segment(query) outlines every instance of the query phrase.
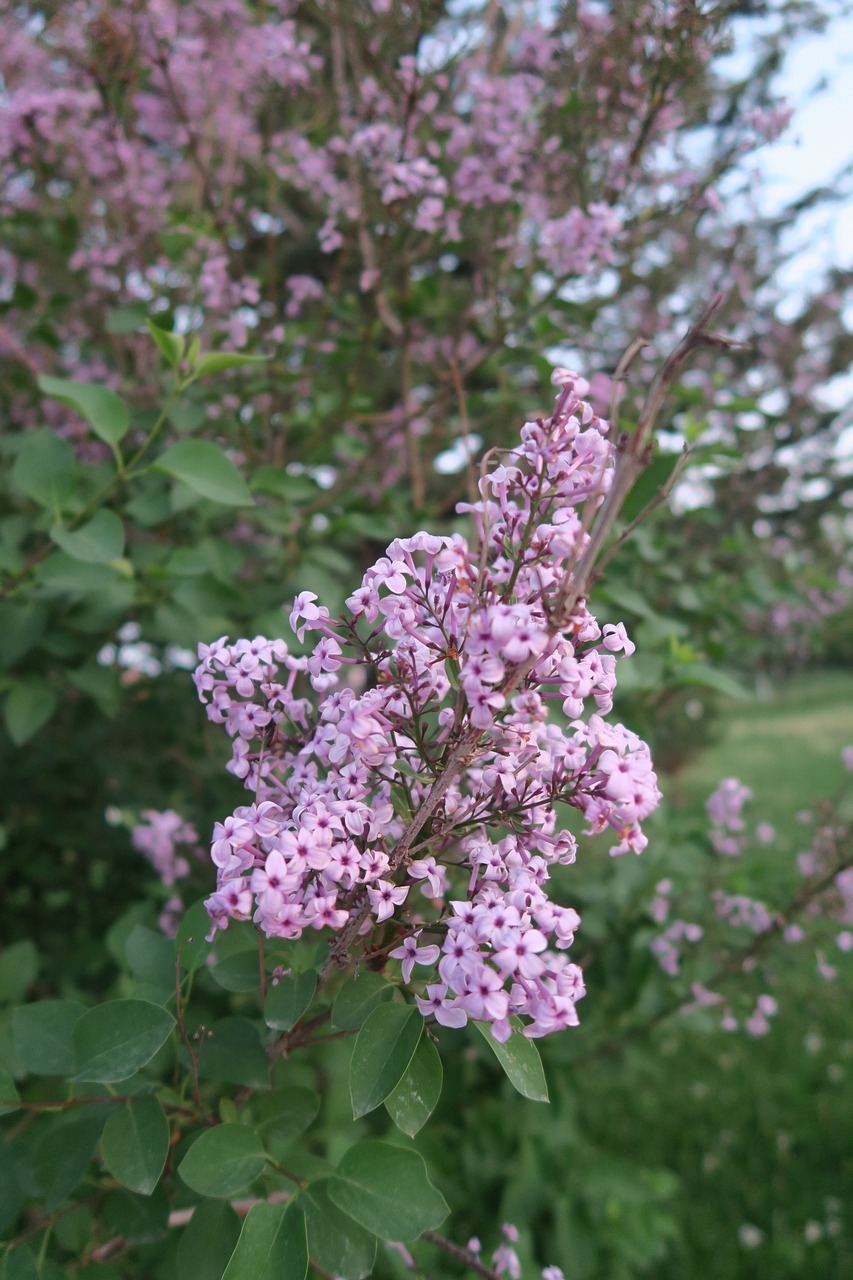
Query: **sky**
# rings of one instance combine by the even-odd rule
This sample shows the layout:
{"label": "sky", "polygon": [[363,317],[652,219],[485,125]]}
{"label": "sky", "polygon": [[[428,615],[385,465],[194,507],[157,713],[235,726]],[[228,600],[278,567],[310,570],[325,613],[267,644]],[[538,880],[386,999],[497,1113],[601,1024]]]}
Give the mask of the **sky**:
{"label": "sky", "polygon": [[[796,253],[778,278],[788,296],[779,311],[782,320],[797,315],[804,292],[813,290],[816,281],[831,264],[853,269],[853,172],[840,179],[843,171],[853,165],[853,16],[849,15],[832,20],[824,33],[800,39],[790,53],[777,80],[777,90],[795,107],[795,115],[787,135],[761,153],[761,165],[765,176],[760,197],[767,212],[774,212],[818,184],[834,185],[846,195],[838,203],[805,218],[789,240]],[[837,376],[818,393],[821,401],[853,420],[853,371]],[[834,449],[836,463],[846,472],[853,463],[853,424],[841,433]],[[853,304],[844,318],[848,327],[853,327]]]}
{"label": "sky", "polygon": [[[832,185],[844,168],[853,164],[853,17],[848,15],[831,21],[824,33],[799,38],[776,81],[775,90],[796,109],[792,123],[784,137],[760,152],[760,166],[764,177],[758,198],[767,212],[774,212],[818,184]],[[853,268],[853,174],[846,179],[847,198],[840,204],[804,220],[791,244],[797,245],[796,257],[780,278],[792,295],[790,309],[795,310],[796,296],[832,263]],[[749,55],[744,47],[731,58],[732,67]]]}

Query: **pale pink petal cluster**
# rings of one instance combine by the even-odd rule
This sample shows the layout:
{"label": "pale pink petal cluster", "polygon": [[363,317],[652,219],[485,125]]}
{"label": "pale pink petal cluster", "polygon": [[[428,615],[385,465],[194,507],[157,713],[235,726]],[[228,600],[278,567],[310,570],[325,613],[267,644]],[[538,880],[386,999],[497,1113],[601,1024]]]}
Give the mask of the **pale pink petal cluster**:
{"label": "pale pink petal cluster", "polygon": [[[645,848],[642,824],[658,803],[659,793],[647,746],[637,735],[605,718],[612,706],[617,656],[634,650],[622,624],[600,626],[582,601],[559,626],[553,618],[558,594],[589,540],[578,509],[603,500],[615,460],[606,425],[580,396],[585,384],[563,369],[554,412],[523,427],[520,444],[480,481],[480,501],[464,505],[478,529],[476,549],[460,537],[420,533],[394,541],[366,573],[337,618],[309,590],[298,593],[290,614],[291,629],[310,652],[293,655],[284,640],[243,640],[200,646],[195,682],[211,719],[224,725],[234,742],[230,768],[256,797],[216,827],[211,851],[219,879],[207,906],[216,927],[250,918],[268,937],[297,938],[307,929],[379,929],[409,984],[418,966],[417,1002],[425,1016],[459,1027],[470,1019],[490,1023],[496,1039],[506,1040],[518,1018],[531,1038],[577,1024],[576,1002],[584,995],[583,973],[567,956],[581,917],[551,897],[552,868],[575,862],[577,837],[558,818],[576,809],[588,834],[613,832],[612,854]],[[441,779],[441,797],[414,850],[405,831]],[[463,738],[472,744],[457,768],[444,775],[455,747]]]}

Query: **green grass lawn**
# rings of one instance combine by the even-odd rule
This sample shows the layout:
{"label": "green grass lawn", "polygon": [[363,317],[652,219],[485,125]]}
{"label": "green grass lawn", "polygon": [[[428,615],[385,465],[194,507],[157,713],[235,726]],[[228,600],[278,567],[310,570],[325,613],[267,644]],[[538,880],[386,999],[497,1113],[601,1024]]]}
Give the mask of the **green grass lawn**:
{"label": "green grass lawn", "polygon": [[[816,977],[815,942],[767,950],[765,966],[750,990],[773,991],[780,1004],[769,1035],[759,1039],[679,1024],[674,1018],[649,1050],[654,1069],[645,1087],[635,1090],[606,1135],[619,1132],[620,1154],[669,1168],[679,1180],[674,1212],[679,1228],[678,1241],[655,1271],[658,1280],[708,1277],[714,1280],[844,1280],[853,1275],[853,1232],[847,1208],[853,1201],[853,1166],[850,1101],[853,1078],[849,960],[836,947],[830,926],[824,951],[839,975],[833,983]],[[841,762],[840,749],[853,743],[853,670],[831,670],[792,678],[750,701],[728,702],[721,710],[719,739],[673,777],[662,776],[661,787],[670,806],[705,830],[703,804],[722,778],[735,775],[754,791],[743,813],[748,829],[769,820],[779,833],[768,847],[749,841],[740,859],[720,861],[719,870],[733,888],[776,904],[798,889],[795,852],[810,845],[812,826],[798,822],[795,815],[850,789],[851,777]],[[751,988],[745,975],[725,989],[728,997]],[[622,1077],[614,1075],[613,1094]]]}
{"label": "green grass lawn", "polygon": [[722,778],[736,776],[755,793],[751,811],[772,822],[782,822],[798,811],[809,808],[816,800],[833,796],[841,787],[845,773],[840,754],[842,747],[853,744],[853,670],[829,670],[791,678],[749,701],[733,701],[723,706],[721,738],[700,754],[674,779],[663,779],[663,791],[679,806],[701,805]]}

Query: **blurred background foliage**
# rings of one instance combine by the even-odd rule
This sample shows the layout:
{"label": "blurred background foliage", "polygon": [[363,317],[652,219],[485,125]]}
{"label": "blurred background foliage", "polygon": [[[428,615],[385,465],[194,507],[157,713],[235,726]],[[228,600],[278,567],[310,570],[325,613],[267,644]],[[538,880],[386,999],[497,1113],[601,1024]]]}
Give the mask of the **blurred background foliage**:
{"label": "blurred background foliage", "polygon": [[[821,399],[821,388],[850,364],[849,273],[839,268],[804,298],[793,322],[778,319],[782,232],[830,192],[768,218],[754,204],[762,144],[782,126],[773,79],[792,40],[828,20],[829,7],[804,3],[408,4],[49,4],[25,0],[0,14],[0,598],[5,942],[16,972],[0,996],[103,998],[134,978],[125,943],[131,925],[153,928],[169,894],[128,839],[142,809],[176,809],[205,836],[243,791],[223,770],[227,749],[203,718],[189,677],[195,644],[223,635],[279,634],[292,595],[307,587],[333,610],[394,535],[468,528],[455,504],[468,498],[484,452],[511,444],[523,420],[548,409],[553,365],[580,367],[605,413],[619,356],[636,336],[646,343],[620,390],[620,424],[628,430],[657,364],[716,289],[729,292],[722,323],[743,348],[705,353],[672,393],[665,436],[625,509],[626,526],[660,495],[686,442],[692,449],[673,493],[630,536],[594,592],[597,617],[626,623],[638,653],[620,666],[617,715],[651,742],[667,799],[643,859],[613,866],[592,846],[566,880],[565,898],[581,910],[589,997],[581,1028],[543,1046],[553,1099],[550,1110],[520,1100],[462,1036],[445,1064],[460,1086],[417,1141],[458,1216],[458,1237],[494,1234],[495,1210],[521,1227],[521,1259],[557,1259],[574,1280],[713,1274],[718,1280],[851,1274],[849,1119],[843,1104],[853,1050],[842,984],[814,977],[815,952],[789,948],[775,960],[781,1014],[763,1041],[723,1033],[708,1015],[677,1016],[690,984],[664,977],[648,950],[655,882],[680,875],[697,896],[726,881],[767,900],[790,889],[801,830],[793,816],[843,788],[839,750],[853,739],[850,472],[838,447],[848,420]],[[780,839],[725,867],[709,854],[703,804],[723,775],[752,786],[756,819],[774,823]],[[311,1066],[327,1080],[315,1151],[377,1126],[348,1119],[347,1043],[327,1046]],[[110,386],[130,408],[117,459],[105,433],[38,382],[46,376]],[[206,349],[262,357],[187,383],[195,339]],[[188,471],[155,465],[176,444],[200,441],[225,460]],[[208,985],[198,1009],[256,1017],[250,997]],[[571,210],[593,220],[563,255],[547,248]],[[142,1274],[170,1275],[173,1253],[141,1246]],[[756,58],[745,76],[727,70],[735,32]],[[187,903],[210,889],[209,867],[199,858],[183,893]],[[59,1239],[70,1252],[90,1227],[69,1215]],[[85,544],[78,535],[102,512],[110,517]],[[99,1276],[134,1274],[117,1262],[92,1269]],[[10,1198],[2,1227],[14,1227],[20,1206]],[[436,1254],[428,1275],[457,1274]],[[408,154],[430,170],[394,171]]]}

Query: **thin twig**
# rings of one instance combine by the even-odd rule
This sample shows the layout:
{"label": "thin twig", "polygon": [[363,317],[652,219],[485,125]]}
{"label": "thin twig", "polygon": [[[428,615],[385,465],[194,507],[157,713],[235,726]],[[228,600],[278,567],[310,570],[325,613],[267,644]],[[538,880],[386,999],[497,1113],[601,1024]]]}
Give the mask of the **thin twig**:
{"label": "thin twig", "polygon": [[498,1273],[481,1262],[476,1255],[464,1248],[431,1231],[422,1233],[421,1239],[432,1244],[467,1267],[486,1280],[499,1280]]}
{"label": "thin twig", "polygon": [[600,506],[591,530],[588,544],[574,571],[565,576],[551,610],[551,616],[559,631],[564,628],[578,603],[588,594],[600,555],[627,496],[637,477],[649,462],[648,448],[671,386],[692,354],[703,346],[712,345],[729,349],[741,344],[720,335],[712,334],[707,328],[723,305],[725,294],[717,293],[655,375],[633,434],[620,436],[616,446],[618,455],[609,489]]}
{"label": "thin twig", "polygon": [[598,561],[597,573],[602,573],[617,552],[640,525],[644,523],[653,510],[666,501],[684,470],[691,452],[689,445],[685,444],[668,479],[641,511],[625,528]]}
{"label": "thin twig", "polygon": [[449,367],[457,403],[461,426],[461,434],[460,438],[465,456],[467,491],[468,489],[468,501],[472,504],[476,503],[478,495],[476,479],[473,462],[473,456],[470,444],[470,422],[464,385],[455,356],[451,356]]}
{"label": "thin twig", "polygon": [[98,1203],[103,1198],[104,1192],[98,1192],[87,1197],[73,1202],[31,1225],[13,1239],[5,1243],[5,1248],[9,1252],[24,1243],[33,1236],[43,1230],[47,1230],[64,1217],[78,1208],[92,1206]]}

